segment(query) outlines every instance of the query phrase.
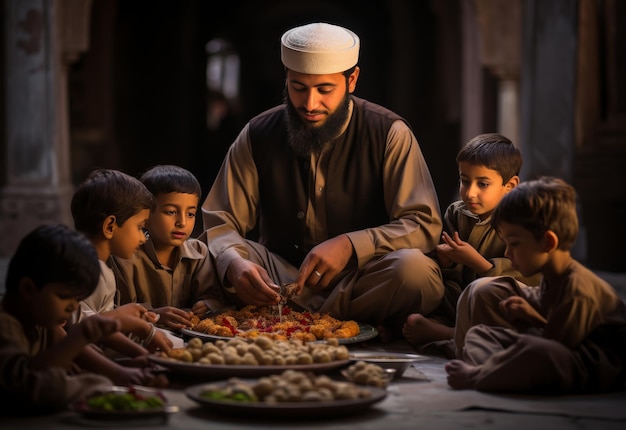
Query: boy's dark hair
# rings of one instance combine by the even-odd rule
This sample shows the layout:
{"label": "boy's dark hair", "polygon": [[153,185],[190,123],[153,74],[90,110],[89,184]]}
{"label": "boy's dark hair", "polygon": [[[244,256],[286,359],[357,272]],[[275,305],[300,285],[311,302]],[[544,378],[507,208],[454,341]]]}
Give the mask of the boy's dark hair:
{"label": "boy's dark hair", "polygon": [[6,279],[6,295],[12,295],[17,293],[20,281],[24,277],[30,278],[39,289],[50,283],[63,283],[69,286],[75,291],[77,298],[83,299],[92,294],[96,287],[100,276],[100,267],[97,253],[91,242],[82,234],[62,224],[56,225],[41,225],[26,235],[20,242],[16,251],[9,262]]}
{"label": "boy's dark hair", "polygon": [[504,196],[492,214],[491,224],[496,231],[500,223],[504,222],[519,225],[528,230],[539,240],[548,230],[554,232],[559,238],[558,248],[562,250],[569,250],[575,242],[579,228],[576,207],[576,192],[574,188],[561,179],[547,176],[534,180],[522,182]]}
{"label": "boy's dark hair", "polygon": [[474,165],[481,165],[498,172],[503,179],[503,185],[507,183],[513,176],[518,176],[521,170],[522,164],[522,156],[520,151],[509,139],[502,135],[495,133],[488,133],[479,135],[473,138],[462,147],[458,153],[456,159],[457,163],[464,161]]}
{"label": "boy's dark hair", "polygon": [[139,179],[154,196],[175,192],[196,195],[199,199],[201,196],[201,187],[196,177],[189,171],[181,167],[174,165],[157,165],[145,172]]}
{"label": "boy's dark hair", "polygon": [[154,202],[154,197],[139,180],[120,171],[108,169],[98,169],[90,173],[84,182],[78,186],[73,196],[71,204],[71,210],[76,229],[91,237],[99,233],[107,216],[115,215],[117,226],[122,226],[124,222],[144,209],[152,209]]}

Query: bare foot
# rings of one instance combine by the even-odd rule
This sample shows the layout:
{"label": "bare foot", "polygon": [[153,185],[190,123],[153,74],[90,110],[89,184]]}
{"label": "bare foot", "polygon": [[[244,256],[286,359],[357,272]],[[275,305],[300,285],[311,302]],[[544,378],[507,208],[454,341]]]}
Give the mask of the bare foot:
{"label": "bare foot", "polygon": [[407,341],[413,346],[421,346],[432,341],[453,339],[454,334],[454,327],[449,327],[431,318],[427,318],[420,314],[415,313],[408,316],[402,328],[402,332]]}
{"label": "bare foot", "polygon": [[452,360],[445,364],[445,369],[448,375],[447,381],[450,386],[455,389],[473,389],[475,384],[475,379],[480,369],[478,366],[471,365],[459,360]]}

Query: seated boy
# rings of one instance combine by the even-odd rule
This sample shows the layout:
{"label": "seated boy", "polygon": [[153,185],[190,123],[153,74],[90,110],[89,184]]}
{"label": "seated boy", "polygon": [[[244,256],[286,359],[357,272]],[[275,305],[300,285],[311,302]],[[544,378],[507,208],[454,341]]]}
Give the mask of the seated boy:
{"label": "seated boy", "polygon": [[143,174],[140,180],[153,195],[156,203],[150,214],[147,224],[148,238],[135,255],[129,260],[114,258],[114,269],[122,303],[139,302],[159,315],[159,325],[174,330],[191,326],[191,319],[194,314],[200,316],[208,311],[221,308],[223,299],[222,289],[217,284],[212,263],[205,243],[190,237],[194,229],[201,191],[200,184],[192,173],[183,168],[172,165],[157,165]]}
{"label": "seated boy", "polygon": [[[449,385],[456,389],[476,389],[481,391],[543,394],[556,393],[583,393],[602,392],[623,388],[626,377],[626,306],[610,285],[571,257],[570,250],[578,233],[575,189],[560,179],[546,177],[521,184],[504,197],[492,215],[492,224],[506,244],[506,255],[523,275],[542,274],[540,286],[528,287],[509,277],[484,278],[468,286],[459,299],[455,336],[458,358],[446,364]],[[506,291],[509,296],[499,301]]]}
{"label": "seated boy", "polygon": [[[97,315],[87,318],[75,325],[66,333],[64,326],[78,308],[79,300],[90,295],[96,287],[100,272],[97,254],[90,242],[81,234],[63,225],[38,227],[23,238],[9,263],[6,278],[6,292],[0,304],[0,415],[26,412],[41,413],[64,409],[73,402],[101,388],[113,385],[144,384],[157,384],[157,380],[139,369],[123,367],[97,353],[88,345],[102,340],[119,330],[120,324],[118,320]],[[84,369],[102,374],[76,372],[78,362]],[[158,385],[164,384],[161,376]]]}
{"label": "seated boy", "polygon": [[[444,229],[441,242],[436,249],[437,260],[441,268],[445,290],[443,302],[435,312],[429,315],[413,314],[409,315],[403,328],[403,334],[410,344],[416,347],[430,349],[427,344],[434,341],[450,340],[453,336],[457,300],[463,289],[471,282],[478,278],[488,276],[509,275],[526,282],[538,281],[539,277],[532,279],[525,278],[511,266],[510,260],[504,256],[505,244],[489,223],[493,211],[503,197],[520,183],[519,175],[522,165],[522,154],[507,137],[494,133],[477,135],[461,148],[456,158],[460,179],[459,192],[461,199],[448,206],[443,219]],[[452,355],[454,347],[442,348],[443,352]]]}
{"label": "seated boy", "polygon": [[[97,313],[114,316],[122,322],[121,333],[109,337],[107,346],[127,357],[141,357],[152,351],[159,350],[168,351],[174,344],[167,334],[159,330],[154,326],[157,316],[148,312],[146,308],[137,304],[118,306],[115,276],[107,263],[113,255],[124,258],[130,258],[145,240],[144,228],[154,201],[152,196],[139,180],[119,171],[107,169],[94,170],[77,188],[72,199],[71,208],[76,229],[86,235],[96,249],[100,260],[101,274],[99,283],[93,294],[83,299],[80,304],[80,310],[77,314],[78,321],[87,316]],[[141,344],[130,339],[128,335],[137,338]]]}

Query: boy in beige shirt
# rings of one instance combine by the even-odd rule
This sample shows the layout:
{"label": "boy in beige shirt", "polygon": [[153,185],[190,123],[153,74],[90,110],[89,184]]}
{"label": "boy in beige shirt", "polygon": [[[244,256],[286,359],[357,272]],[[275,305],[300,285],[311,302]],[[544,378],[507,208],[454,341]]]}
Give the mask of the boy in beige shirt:
{"label": "boy in beige shirt", "polygon": [[100,261],[101,273],[98,285],[93,293],[81,301],[77,321],[97,313],[116,316],[122,323],[122,332],[109,337],[106,346],[128,357],[140,357],[157,350],[168,351],[173,345],[167,334],[158,330],[154,324],[158,316],[151,314],[143,305],[131,304],[121,306],[117,297],[115,277],[109,265],[113,255],[123,258],[130,258],[146,239],[144,229],[152,206],[154,202],[151,194],[139,180],[120,171],[109,169],[97,169],[89,174],[87,178],[77,188],[72,198],[71,209],[76,229],[86,235],[96,249]]}
{"label": "boy in beige shirt", "polygon": [[543,278],[538,286],[527,286],[510,277],[483,278],[469,285],[459,299],[455,335],[458,359],[450,361],[445,367],[449,385],[456,389],[475,389],[484,391],[540,394],[601,392],[624,388],[626,377],[626,306],[610,285],[572,258],[570,251],[578,232],[575,190],[561,179],[547,177],[521,184],[504,197],[492,215],[492,224],[506,244],[506,255],[525,277],[540,273]]}
{"label": "boy in beige shirt", "polygon": [[159,165],[150,169],[141,176],[140,180],[153,195],[155,200],[155,207],[151,210],[146,226],[148,233],[148,239],[130,259],[115,258],[114,269],[122,303],[139,302],[160,316],[158,325],[173,330],[190,327],[193,315],[201,316],[210,310],[222,308],[223,296],[222,289],[217,285],[213,264],[205,243],[190,237],[194,229],[201,193],[200,184],[192,173],[181,167],[172,165]]}
{"label": "boy in beige shirt", "polygon": [[538,276],[534,279],[524,278],[511,264],[510,260],[504,256],[505,244],[490,224],[491,214],[502,198],[520,183],[519,175],[522,165],[522,155],[518,148],[505,136],[493,132],[476,136],[461,148],[456,158],[459,174],[459,192],[461,199],[449,205],[443,218],[444,228],[441,242],[436,249],[437,260],[441,269],[443,283],[445,287],[445,296],[439,308],[430,315],[414,314],[409,315],[403,328],[404,337],[414,346],[426,352],[440,352],[453,356],[452,338],[454,334],[457,298],[469,283],[481,277],[508,275],[527,283],[538,281]]}
{"label": "boy in beige shirt", "polygon": [[147,385],[162,385],[167,382],[162,376],[153,378],[138,368],[124,367],[103,356],[91,345],[119,332],[121,325],[118,319],[95,314],[86,318],[65,332],[64,327],[79,306],[79,300],[90,295],[96,288],[100,272],[97,253],[89,241],[81,234],[63,225],[44,225],[35,229],[23,238],[9,263],[7,274],[6,293],[0,303],[0,410],[0,416],[8,414],[50,412],[67,408],[72,403],[98,390],[114,385],[142,384]]}

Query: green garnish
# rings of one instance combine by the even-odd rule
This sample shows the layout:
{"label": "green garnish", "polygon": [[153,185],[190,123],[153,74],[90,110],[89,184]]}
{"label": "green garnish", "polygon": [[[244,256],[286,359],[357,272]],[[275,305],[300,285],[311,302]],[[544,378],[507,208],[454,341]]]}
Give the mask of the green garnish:
{"label": "green garnish", "polygon": [[164,407],[165,404],[162,398],[157,396],[141,396],[134,393],[116,393],[112,392],[90,397],[86,402],[91,409],[96,409],[104,411],[140,411],[144,410]]}
{"label": "green garnish", "polygon": [[220,390],[212,390],[210,391],[205,391],[200,394],[201,397],[213,400],[226,400],[242,402],[256,402],[258,399],[254,396],[239,391],[234,393],[227,390],[222,391]]}

